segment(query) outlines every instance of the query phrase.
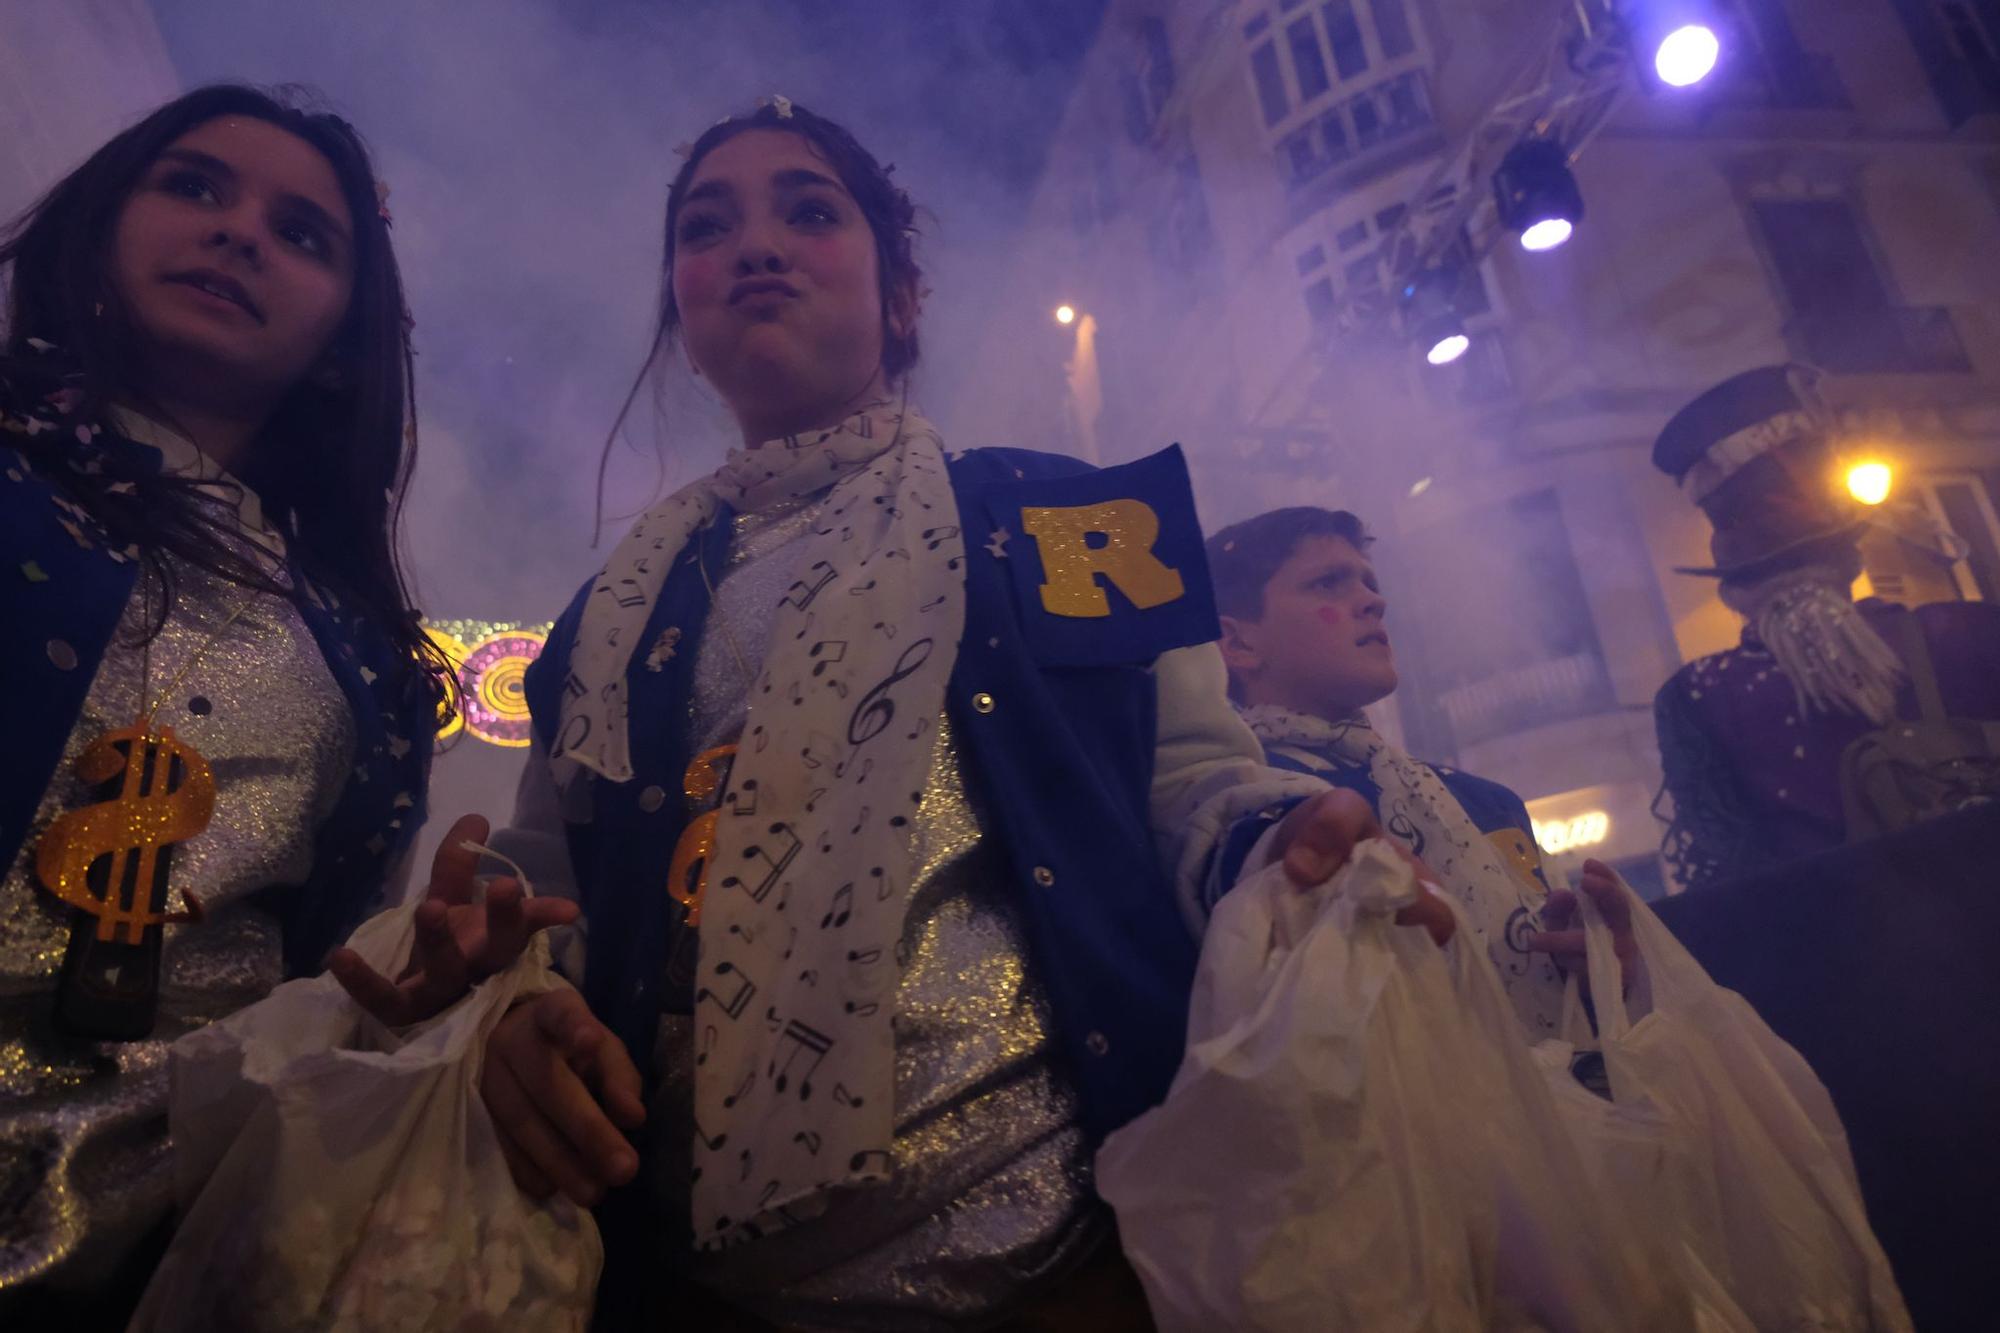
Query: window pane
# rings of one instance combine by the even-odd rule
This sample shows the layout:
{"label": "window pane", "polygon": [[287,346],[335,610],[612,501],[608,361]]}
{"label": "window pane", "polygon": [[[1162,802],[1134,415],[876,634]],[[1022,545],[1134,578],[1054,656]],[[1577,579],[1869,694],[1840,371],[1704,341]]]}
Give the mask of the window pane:
{"label": "window pane", "polygon": [[1319,160],[1312,146],[1309,128],[1302,128],[1289,135],[1281,142],[1280,151],[1289,171],[1290,179],[1295,183],[1308,179],[1318,171]]}
{"label": "window pane", "polygon": [[1384,60],[1394,60],[1411,52],[1415,45],[1405,6],[1405,0],[1371,0],[1376,32]]}
{"label": "window pane", "polygon": [[1251,57],[1252,68],[1266,125],[1274,124],[1283,118],[1289,107],[1279,68],[1277,55],[1272,44],[1267,42],[1254,50]]}
{"label": "window pane", "polygon": [[1417,81],[1412,77],[1406,76],[1395,80],[1389,89],[1391,122],[1399,129],[1413,128],[1429,123],[1430,116],[1420,97]]}
{"label": "window pane", "polygon": [[1397,204],[1379,211],[1375,216],[1375,223],[1378,230],[1386,232],[1399,224],[1407,212],[1406,205]]}
{"label": "window pane", "polygon": [[1303,275],[1323,266],[1325,262],[1325,252],[1322,245],[1316,244],[1299,255],[1296,261],[1298,272]]}
{"label": "window pane", "polygon": [[1876,312],[1890,304],[1853,211],[1845,201],[1835,200],[1766,200],[1755,203],[1755,214],[1765,234],[1772,260],[1793,311]]}
{"label": "window pane", "polygon": [[1290,25],[1287,31],[1301,102],[1309,102],[1324,93],[1330,85],[1317,34],[1309,16]]}
{"label": "window pane", "polygon": [[1367,58],[1361,30],[1351,0],[1338,0],[1325,8],[1324,13],[1329,39],[1336,67],[1341,78],[1353,78],[1367,70]]}
{"label": "window pane", "polygon": [[1352,109],[1356,139],[1359,146],[1368,147],[1381,138],[1381,122],[1379,113],[1372,99],[1364,98],[1355,103]]}
{"label": "window pane", "polygon": [[1336,161],[1344,159],[1349,155],[1346,127],[1340,111],[1337,107],[1321,118],[1320,128],[1328,159]]}
{"label": "window pane", "polygon": [[1339,231],[1335,238],[1337,248],[1344,253],[1356,248],[1366,242],[1368,235],[1368,224],[1364,221],[1355,223]]}
{"label": "window pane", "polygon": [[1972,547],[1968,563],[1984,600],[2000,602],[2000,549],[1996,549],[1995,536],[1982,511],[1971,485],[1962,481],[1936,484],[1935,494],[1952,530]]}
{"label": "window pane", "polygon": [[1491,303],[1469,234],[1463,229],[1442,257],[1446,267],[1455,270],[1458,276],[1453,303],[1459,314],[1468,319],[1487,313],[1491,310]]}

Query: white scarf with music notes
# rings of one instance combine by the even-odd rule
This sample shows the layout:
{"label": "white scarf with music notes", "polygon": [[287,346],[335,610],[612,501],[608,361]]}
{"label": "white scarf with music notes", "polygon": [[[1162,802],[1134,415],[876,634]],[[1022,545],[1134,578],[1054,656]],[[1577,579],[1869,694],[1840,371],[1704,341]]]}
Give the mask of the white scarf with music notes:
{"label": "white scarf with music notes", "polygon": [[[830,1189],[888,1179],[893,1131],[895,957],[914,860],[913,815],[928,780],[933,741],[964,623],[964,549],[940,436],[917,412],[877,403],[829,430],[732,450],[723,467],[646,513],[613,552],[595,582],[572,649],[551,763],[560,785],[588,770],[613,783],[631,782],[627,687],[652,648],[640,642],[671,567],[722,503],[749,513],[833,486],[774,619],[720,811],[702,899],[695,1019],[697,1035],[693,1215],[697,1245],[714,1249],[765,1235],[819,1212]],[[666,884],[628,886],[631,892],[667,893]]]}

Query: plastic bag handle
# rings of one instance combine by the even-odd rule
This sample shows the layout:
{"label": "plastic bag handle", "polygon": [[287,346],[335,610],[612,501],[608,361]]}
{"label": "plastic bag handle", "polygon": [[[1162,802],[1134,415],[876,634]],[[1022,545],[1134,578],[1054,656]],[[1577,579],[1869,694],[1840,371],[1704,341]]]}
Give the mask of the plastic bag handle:
{"label": "plastic bag handle", "polygon": [[[1585,932],[1587,961],[1599,1037],[1606,1041],[1621,1039],[1632,1026],[1625,1001],[1623,972],[1618,961],[1612,931],[1589,896],[1580,892],[1576,895]],[[1620,880],[1619,888],[1626,893],[1632,892]]]}
{"label": "plastic bag handle", "polygon": [[1569,971],[1565,977],[1563,1001],[1557,1035],[1577,1052],[1598,1051],[1600,1038],[1592,1030],[1582,1002],[1582,980],[1575,971]]}

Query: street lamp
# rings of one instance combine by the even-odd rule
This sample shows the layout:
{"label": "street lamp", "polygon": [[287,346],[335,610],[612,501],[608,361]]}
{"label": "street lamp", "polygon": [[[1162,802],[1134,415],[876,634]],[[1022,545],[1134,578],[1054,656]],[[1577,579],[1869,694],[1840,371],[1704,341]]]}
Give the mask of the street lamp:
{"label": "street lamp", "polygon": [[1854,464],[1847,470],[1846,483],[1850,495],[1861,504],[1869,506],[1879,505],[1886,501],[1892,489],[1893,469],[1882,461],[1870,460]]}

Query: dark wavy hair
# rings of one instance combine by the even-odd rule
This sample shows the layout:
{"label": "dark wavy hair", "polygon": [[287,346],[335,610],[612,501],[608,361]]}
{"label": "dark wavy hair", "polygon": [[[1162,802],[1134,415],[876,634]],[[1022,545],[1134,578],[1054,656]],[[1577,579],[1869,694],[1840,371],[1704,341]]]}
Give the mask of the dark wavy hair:
{"label": "dark wavy hair", "polygon": [[[923,272],[913,253],[918,230],[916,204],[892,179],[893,165],[885,166],[844,127],[797,104],[773,101],[709,127],[687,150],[686,157],[670,185],[665,219],[661,306],[651,347],[607,437],[598,480],[600,524],[604,469],[612,443],[661,351],[671,346],[682,324],[673,289],[677,223],[686,194],[703,160],[721,145],[749,130],[766,129],[795,134],[807,141],[827,160],[869,224],[878,257],[883,341],[882,370],[891,385],[903,380],[919,361],[920,349],[915,317],[923,294]],[[899,329],[893,316],[899,306],[908,314],[907,327]]]}
{"label": "dark wavy hair", "polygon": [[[417,449],[410,320],[368,149],[353,127],[295,90],[220,84],[194,90],[166,104],[103,145],[9,226],[0,242],[0,267],[7,275],[7,314],[0,368],[11,382],[44,378],[50,358],[31,349],[31,340],[48,343],[76,394],[65,410],[78,421],[102,421],[115,402],[152,409],[137,378],[144,336],[110,278],[115,226],[130,195],[163,149],[202,124],[224,116],[254,117],[284,130],[316,149],[329,162],[353,220],[354,282],[349,307],[320,363],[333,373],[304,376],[280,401],[235,472],[255,493],[307,578],[362,610],[421,675],[421,691],[442,703],[448,670],[422,630],[397,553],[396,534]],[[120,542],[138,545],[173,597],[167,553],[245,586],[296,597],[262,570],[217,504],[183,477],[88,474],[60,464],[68,431],[11,437],[38,470],[57,482]]]}

